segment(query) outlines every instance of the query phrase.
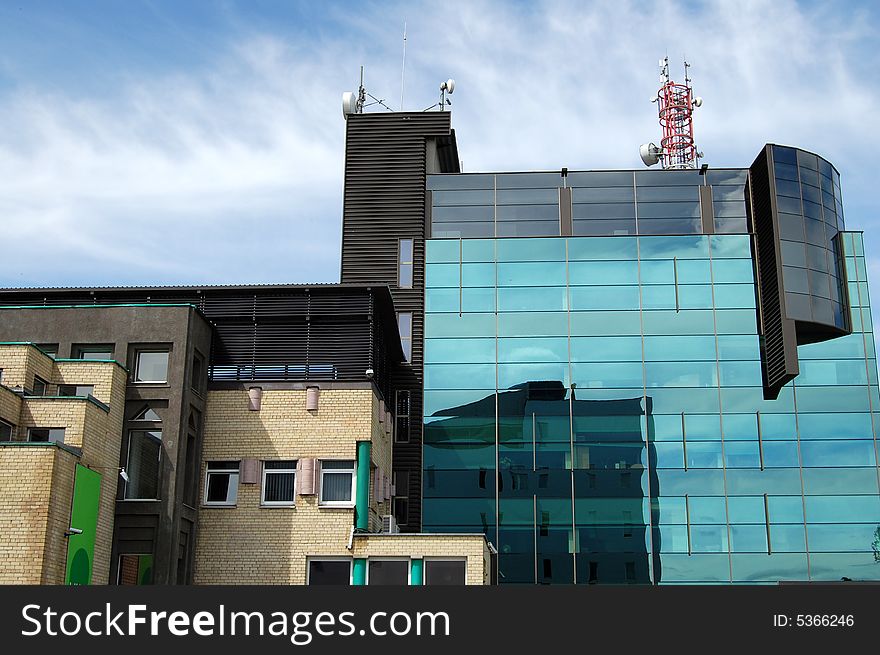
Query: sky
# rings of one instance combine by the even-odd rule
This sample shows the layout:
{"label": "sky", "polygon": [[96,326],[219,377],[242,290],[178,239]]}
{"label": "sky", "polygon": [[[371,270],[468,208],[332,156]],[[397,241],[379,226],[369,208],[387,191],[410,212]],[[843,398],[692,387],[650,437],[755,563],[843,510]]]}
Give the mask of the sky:
{"label": "sky", "polygon": [[[422,110],[437,101],[440,81],[455,78],[452,115],[464,171],[640,168],[638,145],[661,137],[652,97],[658,88],[658,59],[669,55],[673,79],[682,78],[682,57],[689,59],[695,92],[705,99],[695,118],[696,142],[710,166],[748,167],[766,141],[798,146],[824,156],[840,170],[847,229],[864,230],[872,283],[880,283],[880,220],[873,201],[880,136],[880,10],[874,2],[717,1],[713,2],[503,2],[498,0],[369,2],[90,0],[0,0],[0,287],[335,282],[339,278],[344,131],[340,94],[356,89],[363,64],[367,90],[395,109]],[[404,22],[407,30],[406,67],[402,76]]]}

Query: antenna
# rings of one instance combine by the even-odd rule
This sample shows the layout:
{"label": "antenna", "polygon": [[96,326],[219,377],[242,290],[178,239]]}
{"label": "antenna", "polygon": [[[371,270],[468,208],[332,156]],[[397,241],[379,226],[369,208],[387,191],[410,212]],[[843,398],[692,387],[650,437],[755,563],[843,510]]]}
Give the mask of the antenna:
{"label": "antenna", "polygon": [[400,110],[403,111],[404,99],[405,77],[406,46],[407,40],[407,24],[405,19],[404,23],[403,42],[402,74],[401,72],[401,91]]}
{"label": "antenna", "polygon": [[[382,106],[389,111],[394,111],[382,100],[365,91],[364,82],[364,66],[360,66],[360,83],[357,95],[352,92],[344,92],[342,96],[342,105],[344,119],[350,114],[363,113],[364,108],[377,104]],[[373,102],[367,103],[366,101],[367,97],[371,98]]]}
{"label": "antenna", "polygon": [[439,105],[441,111],[445,111],[445,105],[452,105],[451,101],[447,98],[447,94],[452,94],[455,87],[455,83],[454,79],[450,78],[440,84],[440,101],[423,110],[425,112],[431,110]]}
{"label": "antenna", "polygon": [[690,64],[684,59],[684,84],[677,84],[670,79],[668,56],[659,61],[661,89],[650,101],[658,103],[658,116],[662,131],[661,143],[659,147],[652,143],[644,144],[640,147],[640,156],[645,165],[650,166],[660,162],[663,169],[695,169],[699,160],[704,154],[698,151],[694,142],[693,123],[693,108],[702,106],[702,98],[694,96],[689,73]]}

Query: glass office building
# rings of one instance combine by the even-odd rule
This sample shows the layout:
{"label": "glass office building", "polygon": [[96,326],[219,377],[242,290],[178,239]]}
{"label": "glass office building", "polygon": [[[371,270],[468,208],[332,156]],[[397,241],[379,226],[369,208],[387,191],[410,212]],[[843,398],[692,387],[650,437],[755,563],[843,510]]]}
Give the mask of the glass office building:
{"label": "glass office building", "polygon": [[876,430],[880,402],[862,234],[845,231],[838,174],[825,160],[800,150],[769,145],[750,170],[603,172],[429,175],[430,237],[426,242],[425,287],[422,530],[484,532],[497,548],[499,583],[608,584],[740,583],[880,579],[880,496]]}

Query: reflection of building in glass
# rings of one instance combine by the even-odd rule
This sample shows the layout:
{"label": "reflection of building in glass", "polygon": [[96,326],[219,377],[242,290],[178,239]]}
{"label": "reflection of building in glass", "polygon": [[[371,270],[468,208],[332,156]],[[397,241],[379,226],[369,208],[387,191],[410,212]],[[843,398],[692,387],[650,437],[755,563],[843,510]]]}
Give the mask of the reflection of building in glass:
{"label": "reflection of building in glass", "polygon": [[[452,501],[425,519],[441,523],[470,521],[498,544],[500,577],[506,583],[566,583],[577,582],[650,583],[649,497],[657,495],[657,479],[647,480],[648,459],[655,460],[653,444],[648,443],[642,397],[617,400],[581,400],[560,381],[530,381],[462,406],[437,411],[426,427],[425,497],[429,505],[439,500],[463,497],[494,500],[494,510],[488,511],[484,503],[474,505],[475,514],[467,518]],[[490,462],[443,456],[465,449],[491,456]],[[496,449],[493,420],[498,411],[498,445]],[[493,481],[497,456],[497,495]],[[448,465],[469,467],[452,469]]]}

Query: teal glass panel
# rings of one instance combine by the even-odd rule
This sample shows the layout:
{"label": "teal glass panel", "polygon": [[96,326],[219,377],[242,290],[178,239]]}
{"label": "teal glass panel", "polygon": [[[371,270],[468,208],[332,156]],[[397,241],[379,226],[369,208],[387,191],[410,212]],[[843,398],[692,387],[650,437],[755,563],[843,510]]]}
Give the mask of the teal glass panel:
{"label": "teal glass panel", "polygon": [[[467,288],[459,290],[458,288],[443,288],[441,289],[430,289],[426,291],[426,312],[469,312],[482,313],[495,311],[495,288]],[[564,292],[561,297],[564,303]]]}
{"label": "teal glass panel", "polygon": [[806,518],[808,523],[841,523],[880,522],[880,496],[805,496]]}
{"label": "teal glass panel", "polygon": [[639,238],[639,255],[642,260],[655,259],[670,259],[674,257],[680,259],[709,259],[709,241],[707,236],[694,236],[652,236]]}
{"label": "teal glass panel", "polygon": [[[684,310],[677,312],[673,311],[647,311],[643,312],[644,331],[645,335],[714,335],[714,318],[712,310]],[[754,326],[755,319],[753,315],[751,319]]]}
{"label": "teal glass panel", "polygon": [[[522,338],[498,338],[498,363],[557,362],[568,362],[568,337],[524,337]],[[494,346],[491,352],[494,358]]]}
{"label": "teal glass panel", "polygon": [[494,363],[496,359],[495,338],[459,338],[457,339],[425,339],[424,343],[426,364],[443,363]]}
{"label": "teal glass panel", "polygon": [[425,272],[425,282],[426,288],[457,287],[460,285],[460,268],[458,264],[439,263],[437,264],[427,264]]}
{"label": "teal glass panel", "polygon": [[752,308],[756,307],[755,290],[754,285],[750,284],[715,284],[715,306],[719,309],[729,309]]}
{"label": "teal glass panel", "polygon": [[675,270],[678,283],[683,285],[694,284],[698,284],[707,285],[711,283],[710,264],[708,260],[689,260],[685,259],[676,262]]}
{"label": "teal glass panel", "polygon": [[779,525],[771,524],[770,529],[770,540],[771,548],[774,553],[802,553],[806,551],[805,528],[802,523],[798,525]]}
{"label": "teal glass panel", "polygon": [[864,553],[812,553],[810,560],[811,577],[813,581],[828,580],[838,582],[844,577],[854,580],[877,580],[877,575],[876,571],[877,563],[872,552]]}
{"label": "teal glass panel", "polygon": [[767,553],[768,551],[766,526],[761,525],[731,525],[731,551],[737,553]]}
{"label": "teal glass panel", "polygon": [[629,310],[639,306],[639,286],[607,286],[583,286],[570,288],[571,306],[572,311],[595,310],[607,310],[612,309]]}
{"label": "teal glass panel", "polygon": [[803,498],[798,494],[797,496],[768,496],[768,515],[770,523],[789,524],[803,524],[804,520],[803,505]]}
{"label": "teal glass panel", "polygon": [[660,526],[659,529],[655,528],[655,534],[659,534],[659,539],[655,539],[655,549],[660,550],[664,553],[688,553],[689,545],[687,530],[687,526],[669,525],[667,526]]}
{"label": "teal glass panel", "polygon": [[494,444],[496,432],[496,421],[494,415],[452,415],[430,418],[426,418],[424,426],[423,439],[425,443],[448,443],[452,442],[471,443],[477,442]]}
{"label": "teal glass panel", "polygon": [[720,441],[721,437],[721,426],[718,414],[709,414],[703,415],[685,413],[685,427],[686,439],[689,441]]}
{"label": "teal glass panel", "polygon": [[425,525],[448,525],[452,523],[471,526],[485,526],[494,525],[495,509],[494,499],[462,498],[433,498],[430,502],[423,505],[422,520]]}
{"label": "teal glass panel", "polygon": [[641,303],[643,308],[647,310],[654,310],[675,309],[676,305],[676,288],[672,285],[653,285],[651,286],[643,286],[641,290]]}
{"label": "teal glass panel", "polygon": [[723,361],[718,364],[721,385],[728,387],[732,387],[736,386],[741,387],[748,386],[759,387],[762,383],[762,378],[761,365],[759,361]]}
{"label": "teal glass panel", "polygon": [[495,314],[484,314],[470,313],[459,316],[458,313],[428,313],[425,317],[425,338],[438,337],[448,338],[453,337],[495,337]]}
{"label": "teal glass panel", "polygon": [[459,242],[451,240],[432,240],[430,239],[426,241],[426,260],[429,264],[433,263],[450,262],[458,263],[460,256]]}
{"label": "teal glass panel", "polygon": [[659,486],[663,494],[671,496],[689,494],[712,495],[724,495],[724,488],[723,471],[712,469],[690,469],[686,471],[679,471],[670,469],[657,471]]}
{"label": "teal glass panel", "polygon": [[632,336],[624,337],[571,337],[571,362],[628,361],[641,362],[641,338]]}
{"label": "teal glass panel", "polygon": [[461,241],[461,260],[464,262],[495,262],[495,239],[466,239]]}
{"label": "teal glass panel", "polygon": [[793,412],[794,408],[793,395],[790,387],[782,389],[779,396],[776,400],[768,401],[763,400],[763,393],[761,387],[721,387],[721,401],[725,410],[734,413],[756,411]]}
{"label": "teal glass panel", "polygon": [[[519,363],[515,364],[498,364],[498,389],[508,389],[517,385],[533,381],[561,381],[565,387],[569,386],[568,363],[536,363],[530,364]],[[427,366],[426,368],[426,379],[427,377]]]}
{"label": "teal glass panel", "polygon": [[503,312],[498,315],[498,336],[502,337],[553,336],[568,336],[568,313],[564,312]]}
{"label": "teal glass panel", "polygon": [[720,259],[712,261],[712,279],[715,284],[738,283],[746,283],[751,286],[754,282],[754,277],[753,264],[750,257],[747,259]]}
{"label": "teal glass panel", "polygon": [[727,583],[730,579],[730,563],[728,554],[696,554],[692,555],[669,553],[663,553],[660,558],[661,562],[662,577],[661,582],[668,583]]}
{"label": "teal glass panel", "polygon": [[[642,284],[650,285],[655,284],[660,284],[671,285],[675,284],[675,269],[673,260],[650,260],[642,261],[639,265],[639,278]],[[692,260],[698,263],[705,263],[698,260]],[[710,282],[707,278],[706,283]]]}
{"label": "teal glass panel", "polygon": [[638,263],[634,261],[573,261],[568,264],[569,278],[569,285],[606,285],[610,284],[621,285],[637,285],[639,281],[638,270]]}
{"label": "teal glass panel", "polygon": [[589,260],[611,260],[636,261],[638,257],[637,252],[637,239],[633,237],[614,236],[607,237],[572,238],[568,240],[568,258],[570,262]]}
{"label": "teal glass panel", "polygon": [[679,305],[680,309],[709,309],[713,307],[712,292],[711,286],[706,285],[679,285],[678,289]]}
{"label": "teal glass panel", "polygon": [[[479,444],[467,445],[458,443],[452,444],[423,444],[424,467],[426,472],[432,468],[443,470],[485,469],[495,470],[495,444]],[[455,521],[448,521],[447,523],[455,523]]]}
{"label": "teal glass panel", "polygon": [[754,440],[758,438],[757,414],[723,414],[723,428],[726,440]]}
{"label": "teal glass panel", "polygon": [[655,521],[660,524],[678,524],[685,525],[687,522],[687,509],[685,496],[678,496],[665,495],[653,500]]}
{"label": "teal glass panel", "polygon": [[714,553],[727,552],[728,548],[727,530],[727,526],[693,525],[691,528],[691,540],[692,552],[697,553]]}
{"label": "teal glass panel", "polygon": [[687,446],[687,452],[686,456],[688,468],[722,468],[722,454],[720,442],[689,442]]}
{"label": "teal glass panel", "polygon": [[687,413],[711,413],[719,411],[719,401],[717,389],[709,388],[696,388],[686,389],[664,388],[655,387],[650,390],[649,396],[652,400],[655,412],[670,413],[685,411]]}
{"label": "teal glass panel", "polygon": [[876,462],[873,442],[866,440],[835,440],[831,441],[801,441],[801,452],[804,467],[857,467],[874,466]]}
{"label": "teal glass panel", "polygon": [[424,384],[427,389],[460,389],[465,385],[469,388],[495,390],[495,364],[426,364],[424,368]]}
{"label": "teal glass panel", "polygon": [[670,362],[715,361],[716,355],[715,336],[679,336],[648,336],[644,337],[645,361]]}
{"label": "teal glass panel", "polygon": [[763,440],[792,440],[796,439],[798,432],[796,417],[794,414],[761,413],[760,417],[761,427],[761,435]]}
{"label": "teal glass panel", "polygon": [[755,361],[760,360],[760,354],[759,343],[757,335],[722,335],[718,336],[717,341],[718,357],[722,360],[750,360]]}
{"label": "teal glass panel", "polygon": [[786,469],[781,468],[760,470],[738,469],[728,470],[726,475],[728,486],[728,495],[753,495],[766,493],[770,494],[785,495],[799,494],[801,489],[799,469]]}
{"label": "teal glass panel", "polygon": [[755,583],[759,582],[796,581],[804,581],[808,579],[807,559],[805,554],[795,553],[774,553],[769,555],[763,552],[751,554],[742,554],[738,553],[731,556],[731,569],[734,582],[742,582]]}
{"label": "teal glass panel", "polygon": [[756,311],[749,309],[726,309],[718,308],[715,313],[718,335],[731,334],[752,335],[756,334],[757,324]]}
{"label": "teal glass panel", "polygon": [[770,468],[777,468],[798,467],[799,465],[797,442],[793,441],[766,441],[762,443],[763,462],[765,467]]}
{"label": "teal glass panel", "polygon": [[[641,326],[640,313],[636,311],[600,311],[574,311],[570,313],[571,336],[596,336],[601,335],[616,336],[641,335]],[[501,316],[498,321],[501,323]]]}
{"label": "teal glass panel", "polygon": [[450,416],[457,415],[462,408],[476,404],[483,406],[490,402],[491,409],[486,409],[481,413],[494,416],[494,390],[463,390],[459,389],[451,390],[439,390],[426,388],[424,395],[424,416],[429,417],[436,415],[441,416]]}
{"label": "teal glass panel", "polygon": [[712,362],[699,362],[695,361],[689,363],[687,367],[683,367],[680,363],[672,362],[646,362],[645,367],[645,380],[647,388],[662,387],[712,387],[717,386],[717,379],[716,364]]}
{"label": "teal glass panel", "polygon": [[845,386],[827,387],[796,387],[797,398],[799,407],[810,408],[811,411],[822,412],[867,412],[871,409],[866,387],[853,386],[849,387]]}
{"label": "teal glass panel", "polygon": [[796,380],[796,386],[800,387],[809,386],[868,384],[867,372],[864,360],[807,360],[799,364],[800,372]]}
{"label": "teal glass panel", "polygon": [[765,523],[765,517],[764,500],[763,496],[731,496],[727,501],[729,520],[730,524],[761,524],[763,527]]}
{"label": "teal glass panel", "polygon": [[803,471],[805,494],[815,495],[878,494],[877,469],[873,468],[848,468],[843,476],[840,470],[832,468],[822,468],[816,469],[806,468]]}
{"label": "teal glass panel", "polygon": [[876,537],[877,524],[833,524],[815,525],[807,524],[807,531],[808,542],[811,553],[818,552],[871,552],[874,541]]}
{"label": "teal glass panel", "polygon": [[576,384],[579,390],[583,388],[641,389],[643,385],[643,369],[641,363],[572,363],[572,382]]}
{"label": "teal glass panel", "polygon": [[709,237],[712,259],[725,258],[734,258],[751,259],[751,237],[748,235],[713,235]]}
{"label": "teal glass panel", "polygon": [[656,467],[661,469],[672,468],[683,468],[684,464],[683,450],[683,446],[682,442],[665,441],[654,443],[652,446],[656,459]]}
{"label": "teal glass panel", "polygon": [[653,427],[649,432],[649,436],[651,440],[662,441],[682,441],[682,418],[680,414],[666,415],[652,414],[651,419]]}
{"label": "teal glass panel", "polygon": [[498,288],[498,311],[502,312],[541,311],[559,311],[567,309],[566,294],[566,287],[524,287]]}
{"label": "teal glass panel", "polygon": [[689,516],[691,524],[719,524],[724,525],[727,521],[724,497],[711,496],[709,497],[692,496],[688,498],[689,507]]}
{"label": "teal glass panel", "polygon": [[560,262],[527,262],[499,263],[497,267],[498,287],[516,287],[521,286],[536,287],[566,285],[566,266],[564,261]]}
{"label": "teal glass panel", "polygon": [[727,468],[759,468],[761,461],[759,451],[759,446],[757,441],[726,441],[724,449],[725,464]]}
{"label": "teal glass panel", "polygon": [[554,261],[561,262],[566,261],[566,244],[564,239],[544,238],[531,238],[511,239],[499,239],[496,243],[497,262],[550,262]]}
{"label": "teal glass panel", "polygon": [[800,425],[800,436],[802,440],[823,439],[873,439],[873,431],[870,413],[844,413],[816,413],[802,414],[803,420]]}

